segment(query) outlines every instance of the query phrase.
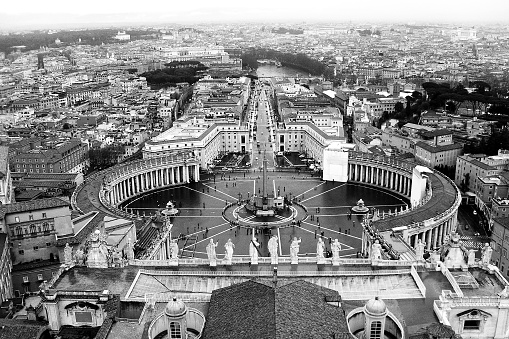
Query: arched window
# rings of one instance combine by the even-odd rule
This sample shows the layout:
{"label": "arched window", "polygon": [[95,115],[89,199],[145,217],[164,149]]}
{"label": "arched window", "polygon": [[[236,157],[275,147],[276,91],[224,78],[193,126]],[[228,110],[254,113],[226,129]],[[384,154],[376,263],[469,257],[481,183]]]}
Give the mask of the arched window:
{"label": "arched window", "polygon": [[17,227],[16,228],[16,234],[19,235],[17,236],[22,235],[23,231],[21,227],[19,226]]}
{"label": "arched window", "polygon": [[170,333],[169,338],[172,339],[182,339],[182,335],[181,330],[180,323],[176,322],[170,322]]}
{"label": "arched window", "polygon": [[380,339],[381,337],[381,330],[382,326],[380,321],[375,321],[371,323],[370,339]]}
{"label": "arched window", "polygon": [[32,223],[29,227],[30,229],[30,233],[36,233],[36,226],[33,224]]}
{"label": "arched window", "polygon": [[43,227],[43,231],[49,231],[49,224],[48,222],[44,222],[42,225]]}

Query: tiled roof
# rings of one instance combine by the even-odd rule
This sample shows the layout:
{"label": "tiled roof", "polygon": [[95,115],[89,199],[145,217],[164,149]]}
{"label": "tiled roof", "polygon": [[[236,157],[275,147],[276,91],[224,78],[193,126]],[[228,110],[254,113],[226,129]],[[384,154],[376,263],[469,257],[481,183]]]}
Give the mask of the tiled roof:
{"label": "tiled roof", "polygon": [[462,149],[463,145],[458,143],[454,143],[446,145],[438,146],[433,146],[421,141],[421,142],[416,143],[416,150],[418,146],[419,147],[431,153],[435,153],[447,151],[457,149]]}
{"label": "tiled roof", "polygon": [[447,129],[436,129],[438,130],[430,131],[421,131],[418,133],[424,137],[429,137],[429,138],[438,136],[451,135],[452,133],[453,132]]}
{"label": "tiled roof", "polygon": [[0,216],[4,217],[5,214],[16,213],[39,210],[43,209],[63,207],[70,206],[70,202],[57,198],[47,198],[45,199],[39,199],[31,201],[21,202],[14,203],[1,206],[0,211]]}
{"label": "tiled roof", "polygon": [[47,329],[47,324],[43,322],[27,320],[0,319],[0,339],[38,339],[44,330]]}
{"label": "tiled roof", "polygon": [[215,339],[242,338],[246,339],[271,338],[333,338],[354,338],[349,333],[343,309],[326,302],[326,297],[333,296],[335,300],[340,300],[339,293],[301,280],[275,288],[253,280],[213,291],[203,335],[203,339]]}
{"label": "tiled roof", "polygon": [[476,166],[482,169],[489,170],[493,170],[497,169],[487,164],[475,159],[472,159],[470,162],[471,164]]}

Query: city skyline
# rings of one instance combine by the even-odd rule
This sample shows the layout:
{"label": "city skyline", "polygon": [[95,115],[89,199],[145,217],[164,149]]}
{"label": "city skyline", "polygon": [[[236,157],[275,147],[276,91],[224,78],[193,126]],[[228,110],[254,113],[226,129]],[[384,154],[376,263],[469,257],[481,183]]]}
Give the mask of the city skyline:
{"label": "city skyline", "polygon": [[383,2],[365,0],[360,7],[358,3],[321,2],[321,6],[313,6],[283,2],[258,1],[254,6],[241,2],[228,0],[211,3],[204,0],[198,0],[182,5],[178,5],[156,0],[145,1],[143,8],[133,1],[122,2],[116,1],[101,2],[97,0],[89,0],[86,7],[75,5],[70,6],[62,0],[53,0],[43,3],[32,1],[23,2],[23,6],[15,2],[6,3],[0,11],[0,29],[6,30],[13,29],[59,28],[124,25],[157,24],[226,23],[259,22],[300,23],[335,22],[366,22],[379,23],[383,22],[414,23],[444,23],[468,25],[475,25],[491,23],[508,23],[505,14],[509,12],[509,2],[501,0],[491,0],[484,2],[482,6],[466,6],[460,1],[444,1],[432,0],[423,5],[413,4],[409,5],[394,1]]}

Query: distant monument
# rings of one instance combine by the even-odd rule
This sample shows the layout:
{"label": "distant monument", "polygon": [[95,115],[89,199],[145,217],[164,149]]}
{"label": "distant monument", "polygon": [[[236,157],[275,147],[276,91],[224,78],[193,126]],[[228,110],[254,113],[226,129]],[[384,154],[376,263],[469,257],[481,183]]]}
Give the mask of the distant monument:
{"label": "distant monument", "polygon": [[87,255],[87,267],[92,268],[108,268],[109,255],[107,246],[106,241],[106,236],[102,235],[100,230],[96,229],[92,234],[90,238],[90,246]]}
{"label": "distant monument", "polygon": [[271,257],[271,264],[273,265],[277,265],[278,263],[278,250],[279,246],[278,241],[278,237],[275,235],[273,235],[268,242],[268,247]]}

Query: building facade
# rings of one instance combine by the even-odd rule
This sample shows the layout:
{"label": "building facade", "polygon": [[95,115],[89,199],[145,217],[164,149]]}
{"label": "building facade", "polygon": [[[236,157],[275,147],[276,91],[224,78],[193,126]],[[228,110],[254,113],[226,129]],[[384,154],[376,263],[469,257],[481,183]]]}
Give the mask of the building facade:
{"label": "building facade", "polygon": [[3,206],[1,222],[3,228],[9,236],[13,264],[25,263],[40,260],[56,260],[58,257],[58,251],[56,247],[56,237],[73,233],[69,203],[59,198],[48,198],[31,201],[15,203]]}
{"label": "building facade", "polygon": [[11,257],[9,248],[8,237],[6,233],[0,233],[0,305],[5,301],[13,296],[13,292],[11,275],[12,267]]}

